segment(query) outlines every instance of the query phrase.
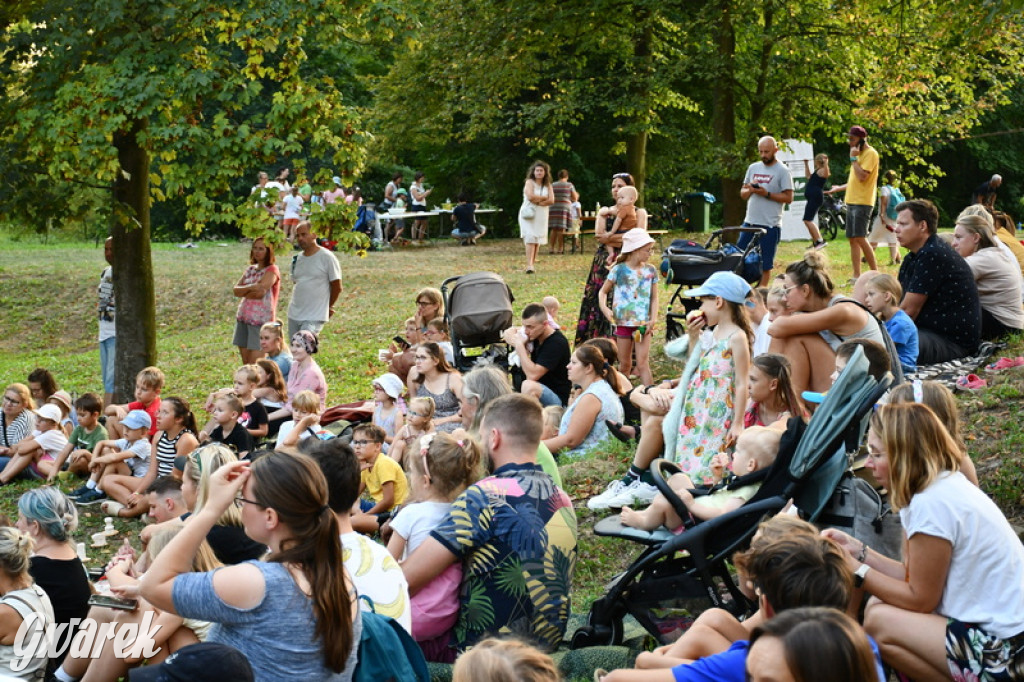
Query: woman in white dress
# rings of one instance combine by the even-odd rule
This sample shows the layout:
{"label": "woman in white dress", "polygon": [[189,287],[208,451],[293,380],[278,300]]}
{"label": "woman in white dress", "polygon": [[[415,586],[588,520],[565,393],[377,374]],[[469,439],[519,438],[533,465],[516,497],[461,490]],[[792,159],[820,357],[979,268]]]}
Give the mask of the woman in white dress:
{"label": "woman in white dress", "polygon": [[535,273],[535,263],[540,246],[547,243],[548,209],[554,202],[550,168],[548,164],[542,161],[535,161],[528,172],[523,191],[523,204],[518,215],[520,235],[524,242],[526,255],[526,274]]}

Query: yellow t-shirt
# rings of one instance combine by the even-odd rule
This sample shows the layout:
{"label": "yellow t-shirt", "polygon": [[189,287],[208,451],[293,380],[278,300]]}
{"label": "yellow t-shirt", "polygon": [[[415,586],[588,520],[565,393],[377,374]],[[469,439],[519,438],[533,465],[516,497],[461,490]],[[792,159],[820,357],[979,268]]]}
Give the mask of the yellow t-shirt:
{"label": "yellow t-shirt", "polygon": [[866,146],[857,158],[862,169],[868,171],[869,175],[864,181],[859,180],[851,162],[845,197],[846,204],[873,206],[875,202],[879,169],[879,155],[873,147]]}
{"label": "yellow t-shirt", "polygon": [[383,484],[394,481],[394,505],[402,505],[408,497],[408,485],[405,473],[397,462],[386,455],[379,454],[372,468],[361,471],[361,479],[368,493],[376,503],[383,499]]}

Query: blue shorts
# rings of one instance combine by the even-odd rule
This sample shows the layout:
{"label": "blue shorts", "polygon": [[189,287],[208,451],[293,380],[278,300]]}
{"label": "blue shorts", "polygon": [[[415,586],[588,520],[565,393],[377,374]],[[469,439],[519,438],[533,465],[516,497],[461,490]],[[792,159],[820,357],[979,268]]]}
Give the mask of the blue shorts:
{"label": "blue shorts", "polygon": [[540,398],[541,405],[544,407],[551,406],[564,406],[564,404],[558,395],[550,388],[542,385],[542,392]]}
{"label": "blue shorts", "polygon": [[[761,237],[760,244],[762,268],[762,272],[767,272],[773,269],[774,261],[778,244],[781,237],[781,227],[769,227],[762,225],[753,225],[744,221],[741,227],[759,227],[765,229],[766,233]],[[737,245],[741,250],[745,250],[753,237],[753,233],[743,232],[740,236]]]}

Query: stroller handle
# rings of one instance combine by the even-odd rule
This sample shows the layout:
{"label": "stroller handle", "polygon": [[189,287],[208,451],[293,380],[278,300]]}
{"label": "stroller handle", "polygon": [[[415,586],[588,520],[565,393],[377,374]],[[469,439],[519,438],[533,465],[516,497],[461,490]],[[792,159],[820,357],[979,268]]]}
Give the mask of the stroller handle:
{"label": "stroller handle", "polygon": [[767,232],[764,228],[756,227],[735,226],[733,227],[727,227],[721,228],[712,232],[712,236],[720,235],[725,232],[744,232],[763,235]]}

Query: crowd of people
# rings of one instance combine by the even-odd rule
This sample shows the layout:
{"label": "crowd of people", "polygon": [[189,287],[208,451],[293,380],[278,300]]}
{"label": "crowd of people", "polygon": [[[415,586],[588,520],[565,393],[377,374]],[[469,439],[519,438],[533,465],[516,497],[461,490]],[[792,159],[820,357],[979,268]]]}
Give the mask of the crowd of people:
{"label": "crowd of people", "polygon": [[[971,207],[958,216],[951,246],[937,236],[937,210],[928,200],[902,200],[893,207],[896,240],[908,252],[896,277],[873,270],[861,274],[850,297],[837,294],[818,234],[806,254],[775,277],[772,233],[762,242],[762,287],[722,271],[686,293],[700,303],[687,320],[681,376],[657,383],[648,360],[658,313],[658,270],[649,264],[653,244],[629,174],[612,177],[612,203],[596,217],[598,248],[588,275],[573,348],[559,323],[559,302],[553,295],[522,307],[519,322],[500,334],[511,351],[512,376],[498,365],[456,368],[442,293],[433,287],[416,291],[414,312],[379,359],[388,369],[366,386],[368,401],[346,407],[359,416],[344,436],[328,411],[328,385],[315,357],[341,288],[340,265],[301,218],[286,225],[298,248],[290,273],[296,284],[285,322],[276,317],[281,279],[271,244],[255,240],[246,270],[233,289],[239,303],[234,340],[242,358],[227,387],[210,392],[203,423],[184,399],[169,394],[159,367],[139,371],[132,402],[118,403],[111,381],[112,348],[103,354],[104,397],[90,391],[72,399],[43,367],[5,388],[0,416],[0,486],[18,477],[42,482],[20,498],[18,520],[0,528],[1,660],[14,660],[13,633],[33,615],[39,629],[84,618],[115,624],[139,623],[150,613],[162,625],[145,667],[181,665],[214,644],[239,679],[352,679],[367,611],[393,618],[419,645],[426,660],[455,663],[454,679],[559,679],[549,655],[566,636],[578,534],[572,501],[562,488],[558,464],[592,454],[611,436],[636,444],[630,469],[586,503],[593,510],[617,509],[624,526],[676,531],[737,509],[753,496],[776,455],[788,420],[810,418],[804,392],[825,392],[856,349],[862,348],[875,375],[971,354],[982,340],[1024,328],[1020,265],[996,231],[991,210]],[[890,495],[907,537],[901,562],[838,530],[823,533],[787,514],[767,521],[735,564],[755,592],[760,611],[742,623],[723,611],[707,611],[678,642],[638,657],[635,670],[597,671],[604,680],[883,679],[882,663],[914,679],[1023,679],[1024,550],[1000,511],[979,489],[951,395],[940,383],[918,382],[896,389],[872,417],[866,466]],[[91,587],[72,543],[80,509],[97,505],[106,516],[150,519],[105,567],[105,588],[133,606],[123,611],[90,604]],[[763,138],[740,195],[748,201],[747,225],[774,228],[792,195],[773,139]],[[531,273],[556,205],[576,196],[564,170],[555,184],[545,163],[530,168],[520,218]],[[118,656],[109,640],[96,656],[34,652],[26,676],[42,670],[59,680],[113,680],[144,661]],[[681,473],[669,480],[686,513],[656,493],[649,466],[659,456],[678,464]],[[99,286],[101,323],[117,313],[107,269]],[[875,163],[856,126],[851,132],[851,158],[864,168]],[[814,163],[822,181],[829,176],[828,158]],[[414,202],[426,198],[420,175],[413,187]]]}

